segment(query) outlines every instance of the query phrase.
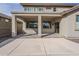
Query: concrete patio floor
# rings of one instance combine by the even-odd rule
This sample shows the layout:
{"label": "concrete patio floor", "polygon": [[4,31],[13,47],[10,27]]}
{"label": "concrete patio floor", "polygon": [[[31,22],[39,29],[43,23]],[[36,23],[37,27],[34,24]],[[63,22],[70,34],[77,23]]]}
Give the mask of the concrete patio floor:
{"label": "concrete patio floor", "polygon": [[15,40],[4,46],[0,48],[0,55],[2,56],[6,56],[4,55],[9,56],[47,56],[62,55],[68,55],[66,56],[73,55],[79,55],[79,44],[63,38],[31,38],[21,37],[19,38],[18,38]]}

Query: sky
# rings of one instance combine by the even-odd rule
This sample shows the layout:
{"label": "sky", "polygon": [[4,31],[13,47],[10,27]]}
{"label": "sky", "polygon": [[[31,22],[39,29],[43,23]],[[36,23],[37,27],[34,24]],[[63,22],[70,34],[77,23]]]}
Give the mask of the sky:
{"label": "sky", "polygon": [[14,11],[17,10],[15,11],[19,10],[17,11],[23,10],[23,7],[18,3],[0,3],[0,13],[1,13],[11,16],[11,11]]}

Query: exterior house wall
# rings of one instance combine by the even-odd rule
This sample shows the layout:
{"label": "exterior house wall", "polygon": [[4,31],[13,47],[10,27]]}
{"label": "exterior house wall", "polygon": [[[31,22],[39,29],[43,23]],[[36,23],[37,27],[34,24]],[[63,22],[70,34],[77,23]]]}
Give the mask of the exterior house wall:
{"label": "exterior house wall", "polygon": [[57,13],[66,11],[70,9],[71,8],[63,7],[57,7]]}
{"label": "exterior house wall", "polygon": [[43,31],[41,32],[46,33],[54,33],[54,31],[55,33],[54,28],[50,28],[52,29],[43,29]]}
{"label": "exterior house wall", "polygon": [[67,28],[68,24],[66,19],[64,18],[63,17],[60,23],[60,35],[62,36],[66,36],[67,34]]}
{"label": "exterior house wall", "polygon": [[60,34],[66,37],[79,37],[79,31],[76,31],[76,15],[79,15],[79,11],[71,14],[70,14],[67,16],[63,18],[62,17],[60,28],[61,26],[60,31],[61,33]]}
{"label": "exterior house wall", "polygon": [[[28,6],[27,7],[24,7],[24,11],[26,11],[26,12],[34,12],[35,13],[35,12],[38,12],[38,13],[60,13],[60,12],[63,12],[70,9],[71,7],[56,7],[56,11],[53,10],[54,9],[54,7],[51,7],[51,9],[46,9],[46,7],[28,7]],[[40,11],[38,10],[38,8],[42,8],[42,10]],[[28,9],[28,8],[30,8]],[[30,10],[29,10],[30,9]]]}
{"label": "exterior house wall", "polygon": [[18,34],[22,34],[23,33],[22,30],[23,24],[21,22],[17,22],[17,32]]}
{"label": "exterior house wall", "polygon": [[26,34],[35,34],[39,31],[37,29],[27,28],[26,29]]}
{"label": "exterior house wall", "polygon": [[11,35],[11,22],[7,22],[3,21],[0,20],[0,37],[2,37],[6,36]]}

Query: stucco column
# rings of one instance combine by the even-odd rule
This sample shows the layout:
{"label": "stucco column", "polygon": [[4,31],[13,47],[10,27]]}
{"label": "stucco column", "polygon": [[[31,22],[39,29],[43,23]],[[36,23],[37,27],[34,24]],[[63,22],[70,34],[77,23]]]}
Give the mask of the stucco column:
{"label": "stucco column", "polygon": [[41,37],[42,35],[42,21],[41,16],[38,16],[38,37]]}
{"label": "stucco column", "polygon": [[16,22],[15,15],[12,15],[12,37],[16,37],[17,35],[17,27]]}

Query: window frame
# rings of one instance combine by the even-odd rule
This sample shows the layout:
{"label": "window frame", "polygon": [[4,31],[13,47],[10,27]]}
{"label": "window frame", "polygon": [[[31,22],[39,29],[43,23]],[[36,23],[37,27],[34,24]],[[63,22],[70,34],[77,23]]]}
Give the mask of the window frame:
{"label": "window frame", "polygon": [[[78,19],[79,15],[76,15],[76,20],[75,20],[75,31],[79,31],[79,29],[77,28],[77,23],[79,23],[79,22],[77,22],[77,19]],[[79,21],[79,20],[78,21]]]}

